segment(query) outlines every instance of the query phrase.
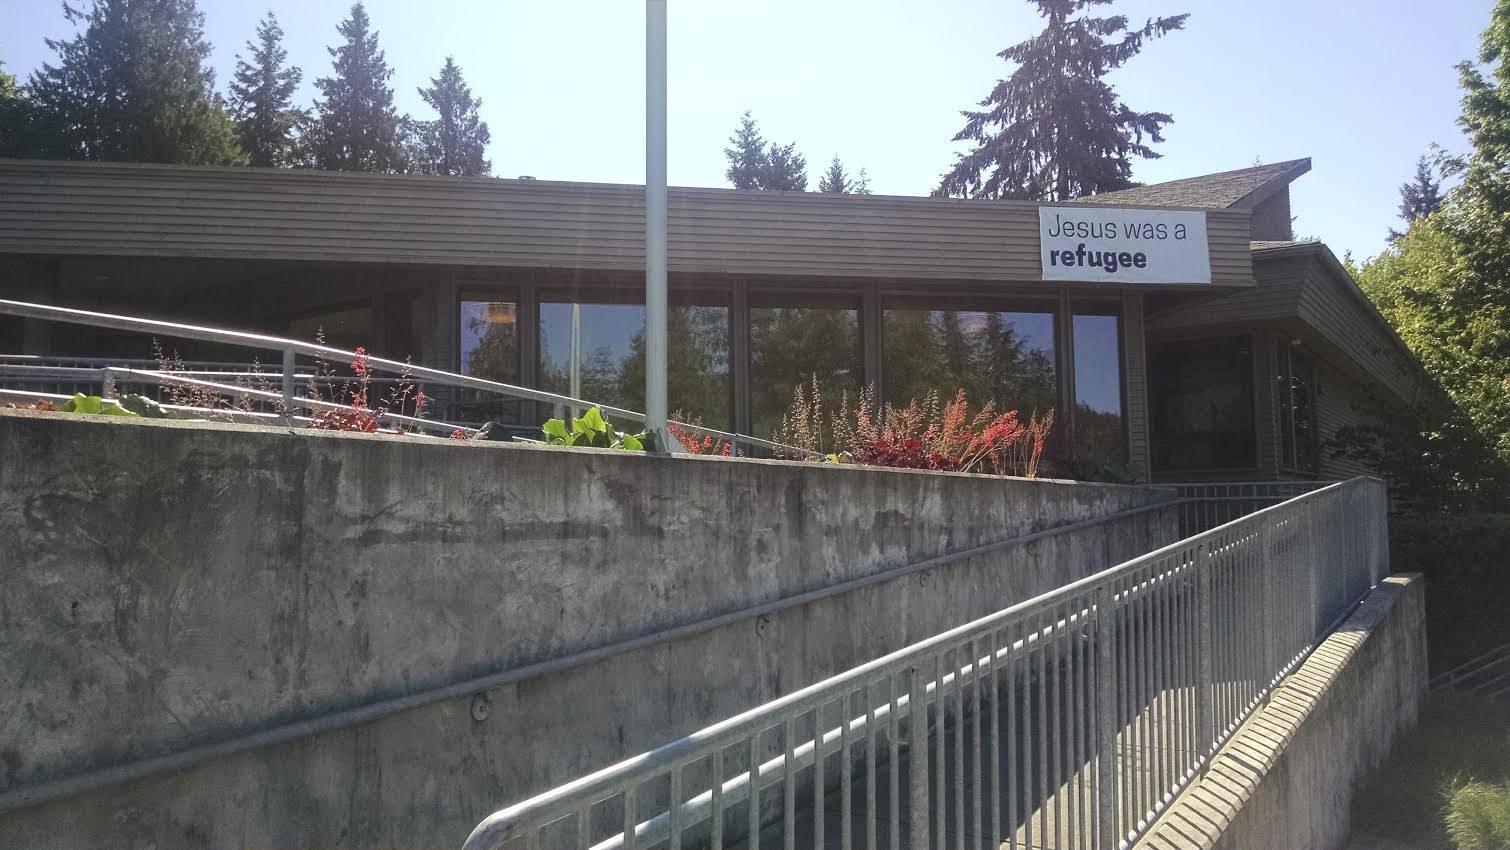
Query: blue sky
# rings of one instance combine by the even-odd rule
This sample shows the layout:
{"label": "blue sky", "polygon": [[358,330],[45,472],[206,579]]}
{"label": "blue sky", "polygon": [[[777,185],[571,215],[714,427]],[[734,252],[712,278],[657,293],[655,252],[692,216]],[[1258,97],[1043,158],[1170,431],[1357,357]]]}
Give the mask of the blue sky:
{"label": "blue sky", "polygon": [[[1297,230],[1363,257],[1378,252],[1395,220],[1398,187],[1431,142],[1461,149],[1454,63],[1473,55],[1491,0],[1120,0],[1112,8],[1135,19],[1189,10],[1187,29],[1153,44],[1111,79],[1132,108],[1172,113],[1162,160],[1138,162],[1134,177],[1147,183],[1311,155],[1315,169],[1294,186]],[[724,186],[722,148],[743,109],[752,108],[768,138],[795,142],[808,159],[812,185],[832,155],[868,172],[878,194],[925,195],[954,158],[959,115],[1011,69],[994,54],[1039,29],[1039,20],[1025,0],[670,0],[670,180],[679,185]],[[388,55],[401,108],[421,118],[427,112],[417,93],[451,53],[462,67],[493,130],[491,155],[497,175],[614,182],[643,180],[643,3],[634,0],[368,0],[368,8]],[[350,4],[333,0],[200,0],[222,88],[264,10],[276,11],[287,33],[291,60],[306,71],[301,102],[313,99],[313,78],[329,73],[328,47]],[[41,39],[70,34],[57,0],[0,0],[0,59],[22,79],[52,55]]]}

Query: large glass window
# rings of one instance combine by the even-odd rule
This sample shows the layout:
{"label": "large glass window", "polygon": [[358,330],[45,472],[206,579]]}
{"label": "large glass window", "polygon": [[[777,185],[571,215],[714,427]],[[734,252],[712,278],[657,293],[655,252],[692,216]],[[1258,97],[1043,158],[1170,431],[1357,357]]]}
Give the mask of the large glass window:
{"label": "large glass window", "polygon": [[750,313],[750,384],[752,425],[755,435],[767,437],[775,433],[791,405],[798,382],[810,386],[816,376],[823,405],[836,408],[845,396],[853,407],[863,381],[863,361],[857,306],[848,300],[819,301],[769,298],[753,298]]}
{"label": "large glass window", "polygon": [[[643,304],[597,303],[550,300],[540,303],[540,386],[546,390],[633,410],[644,410],[645,372],[645,310]],[[729,309],[725,306],[673,304],[667,312],[668,402],[672,415],[679,413],[710,427],[729,429],[732,423],[729,360]]]}
{"label": "large glass window", "polygon": [[1057,391],[1055,368],[1054,314],[1050,311],[935,311],[903,308],[883,311],[883,370],[886,402],[902,406],[935,390],[946,401],[963,388],[973,406],[995,401],[999,411],[1017,410],[1024,418],[1035,412],[1044,413],[1056,407]]}
{"label": "large glass window", "polygon": [[347,350],[353,350],[358,347],[372,349],[382,343],[376,337],[373,309],[370,303],[330,307],[310,312],[289,321],[287,333],[290,338],[302,341],[312,341],[322,337],[326,345]]}
{"label": "large glass window", "polygon": [[1319,470],[1319,446],[1314,399],[1315,387],[1315,368],[1311,359],[1295,349],[1285,340],[1279,340],[1278,370],[1276,392],[1280,410],[1282,466],[1295,471],[1313,473]]}
{"label": "large glass window", "polygon": [[1123,464],[1127,462],[1126,432],[1123,411],[1121,337],[1120,317],[1115,315],[1079,314],[1072,318],[1075,399],[1073,453],[1078,475],[1094,476],[1109,463]]}
{"label": "large glass window", "polygon": [[[516,385],[520,383],[519,317],[517,301],[492,295],[491,300],[465,299],[461,301],[459,315],[460,369],[462,373],[482,378]],[[468,421],[494,420],[507,423],[518,423],[521,416],[521,402],[502,399],[495,395],[467,391],[460,394],[460,406],[455,416]]]}
{"label": "large glass window", "polygon": [[1150,348],[1148,377],[1151,412],[1152,463],[1157,471],[1249,469],[1256,467],[1256,446],[1253,389],[1252,345],[1248,336],[1163,344]]}

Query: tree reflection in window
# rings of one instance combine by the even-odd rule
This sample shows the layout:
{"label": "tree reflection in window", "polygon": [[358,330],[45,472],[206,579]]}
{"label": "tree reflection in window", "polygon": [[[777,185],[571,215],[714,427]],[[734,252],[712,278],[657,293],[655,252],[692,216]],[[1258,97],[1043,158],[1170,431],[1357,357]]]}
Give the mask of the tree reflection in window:
{"label": "tree reflection in window", "polygon": [[[463,300],[460,305],[459,335],[460,339],[460,368],[464,374],[510,384],[518,384],[520,368],[518,312],[517,302],[498,300]],[[468,390],[459,393],[460,403],[458,409],[445,411],[448,416],[475,422],[490,420],[512,423],[520,421],[521,402],[501,399],[497,395]]]}
{"label": "tree reflection in window", "polygon": [[1104,477],[1110,470],[1127,463],[1128,457],[1125,422],[1123,414],[1120,321],[1118,315],[1073,315],[1073,350],[1075,386],[1074,443],[1073,456],[1077,477]]}
{"label": "tree reflection in window", "polygon": [[[638,304],[579,303],[574,319],[572,302],[548,302],[540,304],[540,386],[546,390],[638,411],[644,411],[645,375],[645,308]],[[667,316],[668,402],[673,412],[679,411],[713,428],[728,429],[731,425],[731,386],[729,376],[729,310],[722,306],[671,305]],[[572,380],[575,350],[576,381]]]}
{"label": "tree reflection in window", "polygon": [[829,410],[835,410],[846,397],[852,409],[858,398],[864,371],[858,323],[858,310],[837,306],[752,306],[750,313],[751,367],[750,377],[752,422],[755,436],[769,437],[775,434],[792,403],[796,386],[800,383],[809,387],[816,376],[822,404]]}
{"label": "tree reflection in window", "polygon": [[936,390],[945,400],[963,388],[973,405],[994,401],[1000,411],[1016,410],[1025,418],[1035,412],[1042,414],[1055,408],[1057,387],[1054,363],[1054,320],[1051,312],[991,312],[888,309],[883,313],[883,332],[885,401],[901,407]]}

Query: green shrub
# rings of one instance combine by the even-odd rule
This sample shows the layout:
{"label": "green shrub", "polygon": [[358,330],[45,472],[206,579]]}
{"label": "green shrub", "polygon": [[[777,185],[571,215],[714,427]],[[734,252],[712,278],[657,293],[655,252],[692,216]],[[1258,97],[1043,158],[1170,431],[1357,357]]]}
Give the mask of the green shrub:
{"label": "green shrub", "polygon": [[1510,850],[1510,783],[1494,784],[1479,782],[1468,782],[1458,785],[1450,791],[1444,819],[1447,832],[1459,850]]}
{"label": "green shrub", "polygon": [[617,449],[632,451],[645,451],[649,441],[645,433],[631,434],[615,430],[597,406],[588,409],[581,417],[571,419],[570,427],[561,419],[550,419],[541,427],[547,444],[570,446]]}
{"label": "green shrub", "polygon": [[1391,565],[1394,571],[1422,572],[1426,577],[1426,606],[1430,665],[1434,674],[1445,671],[1495,647],[1510,642],[1510,622],[1504,613],[1510,609],[1510,514],[1465,514],[1461,515],[1421,514],[1390,517]]}

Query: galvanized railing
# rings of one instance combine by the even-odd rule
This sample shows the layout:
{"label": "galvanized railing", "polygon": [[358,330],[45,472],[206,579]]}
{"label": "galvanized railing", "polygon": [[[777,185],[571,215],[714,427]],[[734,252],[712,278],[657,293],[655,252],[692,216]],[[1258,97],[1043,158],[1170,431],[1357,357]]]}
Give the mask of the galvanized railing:
{"label": "galvanized railing", "polygon": [[[559,411],[598,407],[608,416],[622,421],[645,422],[644,414],[616,406],[366,354],[276,336],[0,299],[0,315],[76,324],[276,352],[280,362],[259,375],[273,380],[276,390],[214,380],[174,370],[107,365],[82,369],[16,363],[0,370],[11,376],[50,374],[53,379],[86,381],[116,379],[141,383],[185,386],[277,405],[282,412],[296,413],[302,410],[353,410],[348,404],[296,394],[300,382],[307,383],[310,368],[299,366],[298,357],[312,358],[320,362],[347,364],[362,362],[368,369],[399,376],[404,380],[485,393],[504,398],[544,403]],[[673,426],[686,431],[711,436],[737,446],[753,447],[794,457],[813,456],[813,452],[750,436],[710,428],[693,423],[672,422]],[[463,426],[419,419],[396,413],[380,412],[381,418],[416,428],[445,431]],[[46,398],[51,393],[29,390],[0,390],[14,397]]]}
{"label": "galvanized railing", "polygon": [[679,848],[740,846],[909,848],[1112,848],[1124,846],[1141,833],[1279,682],[1387,571],[1384,485],[1362,477],[1299,496],[887,655],[661,747],[497,812],[479,823],[465,847]]}
{"label": "galvanized railing", "polygon": [[1252,482],[1212,482],[1160,484],[1173,490],[1182,498],[1179,515],[1179,529],[1182,537],[1190,536],[1216,527],[1265,507],[1276,504],[1333,483],[1329,481],[1256,481]]}

